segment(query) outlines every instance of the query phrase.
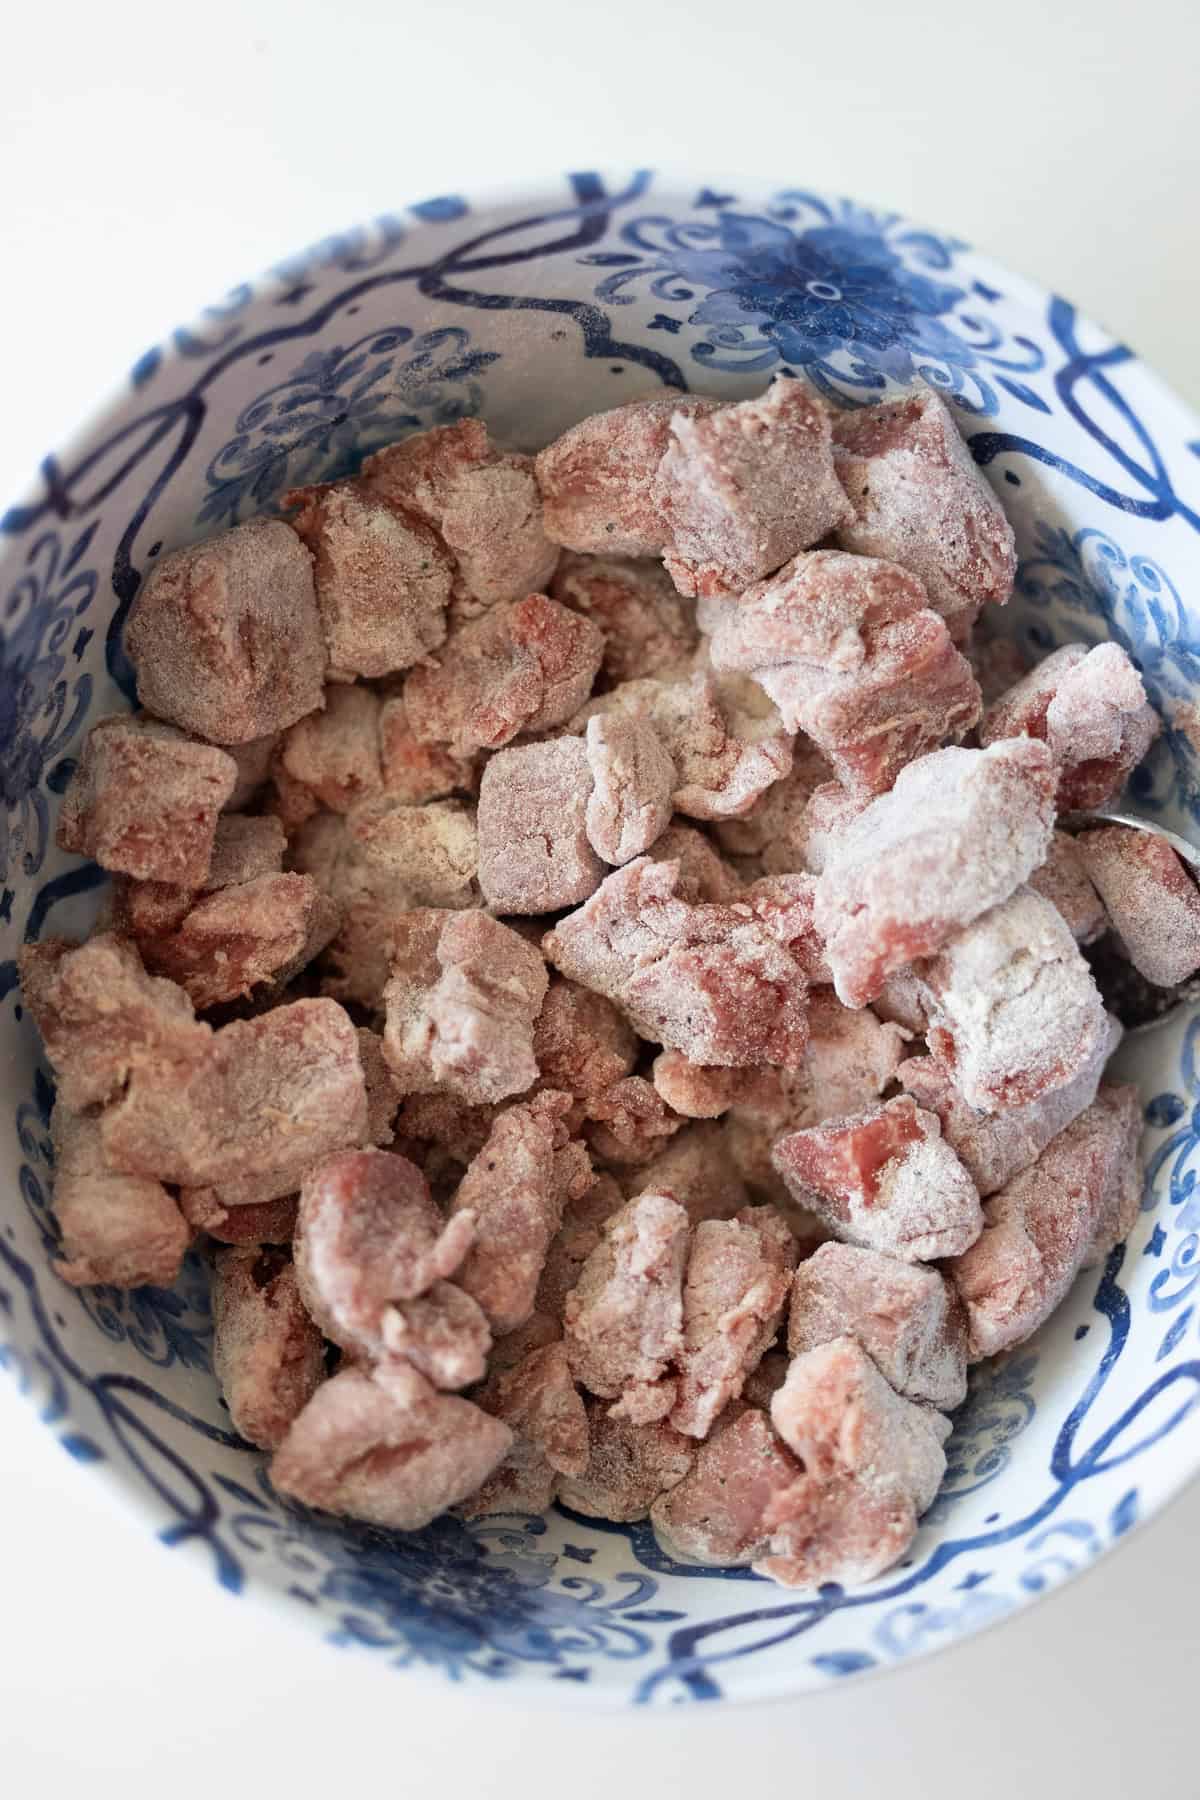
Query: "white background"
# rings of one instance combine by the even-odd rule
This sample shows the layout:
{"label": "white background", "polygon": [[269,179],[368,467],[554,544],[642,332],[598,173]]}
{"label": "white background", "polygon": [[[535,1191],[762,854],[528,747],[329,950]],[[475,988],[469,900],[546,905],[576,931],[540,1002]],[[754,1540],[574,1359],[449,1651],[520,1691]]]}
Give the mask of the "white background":
{"label": "white background", "polygon": [[[669,164],[709,179],[756,172],[888,204],[963,237],[1072,298],[1135,346],[1197,404],[1198,9],[1156,0],[906,0],[828,0],[820,6],[759,0],[443,0],[439,8],[397,0],[182,5],[9,0],[0,47],[0,505],[152,341],[241,278],[319,236],[416,198],[593,165]],[[248,1602],[233,1603],[109,1509],[101,1484],[69,1462],[0,1384],[0,1792],[14,1795],[252,1792],[349,1796],[366,1788],[443,1797],[642,1794],[918,1797],[1194,1795],[1200,1787],[1194,1750],[1200,1490],[1065,1593],[967,1646],[899,1674],[776,1708],[589,1718],[456,1694],[327,1650]]]}

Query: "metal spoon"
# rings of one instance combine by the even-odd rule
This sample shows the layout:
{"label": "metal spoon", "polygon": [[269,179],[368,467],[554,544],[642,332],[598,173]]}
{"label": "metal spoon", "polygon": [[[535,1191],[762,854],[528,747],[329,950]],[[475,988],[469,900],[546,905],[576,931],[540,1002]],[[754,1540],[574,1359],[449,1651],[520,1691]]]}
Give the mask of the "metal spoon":
{"label": "metal spoon", "polygon": [[[1088,952],[1097,982],[1110,1008],[1124,1023],[1127,1037],[1158,1029],[1185,1007],[1200,1003],[1200,972],[1174,988],[1158,988],[1145,981],[1125,958],[1102,944]],[[1072,835],[1099,825],[1120,825],[1166,840],[1194,876],[1200,879],[1200,849],[1174,831],[1139,816],[1112,811],[1075,811],[1062,815],[1056,823]]]}

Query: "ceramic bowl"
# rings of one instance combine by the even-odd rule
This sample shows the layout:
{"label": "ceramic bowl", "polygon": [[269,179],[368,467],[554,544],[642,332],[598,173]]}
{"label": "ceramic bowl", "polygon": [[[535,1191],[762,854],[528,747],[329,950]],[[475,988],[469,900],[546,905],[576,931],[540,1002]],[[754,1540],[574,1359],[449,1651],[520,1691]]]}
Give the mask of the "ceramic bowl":
{"label": "ceramic bowl", "polygon": [[271,1494],[260,1455],[232,1434],[210,1371],[205,1269],[194,1255],[173,1290],[71,1290],[56,1279],[47,1120],[53,1093],[15,982],[20,941],[86,928],[98,904],[101,873],[54,848],[54,814],[88,723],[134,695],[120,627],[139,582],[160,554],[266,509],[285,488],[345,472],[366,452],[407,432],[479,413],[510,446],[533,449],[585,414],[667,388],[736,397],[757,393],[778,370],[804,375],[838,403],[867,403],[920,377],[944,393],[1015,524],[1023,563],[1004,627],[1039,654],[1066,640],[1118,639],[1140,667],[1166,731],[1134,784],[1133,805],[1185,831],[1200,819],[1197,754],[1176,710],[1200,685],[1200,529],[1197,422],[1137,359],[1074,309],[952,239],[885,212],[797,189],[586,174],[518,198],[437,198],[325,241],[234,292],[138,361],[125,385],[0,520],[0,1115],[0,1360],[71,1456],[132,1501],[149,1531],[238,1596],[273,1596],[302,1630],[396,1668],[436,1670],[444,1678],[637,1705],[796,1694],[941,1647],[1019,1608],[1093,1562],[1173,1494],[1200,1466],[1196,1018],[1127,1044],[1120,1067],[1144,1093],[1148,1159],[1142,1216],[1130,1242],[1080,1281],[1045,1331],[982,1375],[955,1425],[945,1486],[904,1563],[864,1588],[788,1593],[742,1570],[685,1569],[662,1556],[647,1525],[610,1526],[567,1514],[437,1523],[415,1536],[392,1536],[299,1512]]}

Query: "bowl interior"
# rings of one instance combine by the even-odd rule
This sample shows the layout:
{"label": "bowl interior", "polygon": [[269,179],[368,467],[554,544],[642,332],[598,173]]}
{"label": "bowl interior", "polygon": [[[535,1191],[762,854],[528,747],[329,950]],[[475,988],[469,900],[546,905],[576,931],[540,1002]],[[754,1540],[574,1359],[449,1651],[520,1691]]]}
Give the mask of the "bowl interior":
{"label": "bowl interior", "polygon": [[53,1092],[20,1001],[13,960],[21,940],[86,929],[100,900],[101,874],[54,849],[53,817],[87,724],[133,697],[119,630],[133,593],[157,555],[266,509],[286,487],[348,471],[369,450],[408,431],[479,412],[510,446],[532,450],[582,415],[665,387],[744,397],[786,369],[851,405],[922,377],[946,394],[1016,526],[1022,562],[1018,593],[997,625],[1040,653],[1064,640],[1117,638],[1137,661],[1167,729],[1132,792],[1133,805],[1186,832],[1200,817],[1191,704],[1200,672],[1200,621],[1185,599],[1200,574],[1200,517],[1184,496],[1194,490],[1196,423],[1132,355],[1059,301],[955,242],[888,214],[802,191],[582,174],[525,198],[473,203],[446,196],[324,242],[228,297],[139,361],[125,386],[0,522],[0,1156],[9,1175],[0,1209],[0,1358],[69,1452],[133,1500],[159,1538],[207,1566],[229,1590],[276,1597],[301,1625],[393,1663],[492,1681],[555,1682],[609,1703],[794,1693],[941,1645],[1011,1611],[1092,1561],[1182,1484],[1200,1461],[1195,1309],[1200,1203],[1194,1197],[1197,1020],[1183,1019],[1123,1049],[1120,1069],[1145,1095],[1148,1165],[1142,1218],[1130,1242],[1082,1280],[1044,1332],[981,1375],[955,1426],[947,1482],[904,1564],[865,1588],[790,1595],[745,1572],[685,1569],[662,1556],[647,1525],[610,1526],[569,1514],[439,1523],[407,1539],[329,1521],[281,1504],[265,1483],[261,1457],[232,1434],[210,1371],[206,1275],[194,1255],[173,1290],[69,1290],[48,1268],[55,1243],[47,1121]]}

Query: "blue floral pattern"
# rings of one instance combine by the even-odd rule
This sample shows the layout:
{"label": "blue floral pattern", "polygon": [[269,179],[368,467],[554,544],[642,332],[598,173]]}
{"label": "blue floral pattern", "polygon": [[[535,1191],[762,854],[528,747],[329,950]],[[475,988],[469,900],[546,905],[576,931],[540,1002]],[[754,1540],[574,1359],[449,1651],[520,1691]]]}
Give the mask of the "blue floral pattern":
{"label": "blue floral pattern", "polygon": [[[426,202],[314,247],[224,300],[133,369],[127,395],[89,438],[43,462],[34,494],[0,518],[0,1041],[9,1068],[31,1068],[35,1049],[15,981],[19,943],[86,923],[103,875],[54,851],[49,826],[86,718],[133,682],[121,648],[121,625],[146,569],[164,547],[246,516],[294,484],[335,475],[398,433],[478,412],[518,442],[536,395],[535,442],[583,412],[697,380],[722,395],[757,391],[776,368],[804,374],[838,403],[861,403],[917,377],[937,384],[971,425],[970,449],[1009,501],[1023,556],[1011,626],[1040,652],[1068,638],[1117,638],[1138,661],[1167,729],[1132,798],[1175,824],[1200,819],[1189,705],[1200,681],[1200,630],[1187,602],[1200,516],[1193,502],[1197,430],[1132,357],[1058,299],[1011,298],[1006,278],[955,240],[807,191],[669,193],[641,170],[618,182],[585,171],[543,202],[478,213],[455,195]],[[132,1489],[162,1540],[204,1560],[230,1593],[273,1587],[330,1640],[400,1668],[423,1664],[464,1683],[549,1679],[646,1704],[795,1690],[914,1656],[1014,1610],[1102,1554],[1194,1468],[1200,1417],[1200,1019],[1141,1043],[1135,1074],[1149,1094],[1144,1218],[1130,1243],[1079,1284],[1047,1336],[976,1375],[950,1444],[947,1481],[906,1562],[866,1588],[788,1596],[744,1569],[687,1571],[663,1554],[646,1522],[620,1527],[566,1513],[435,1525],[403,1539],[286,1507],[265,1482],[261,1457],[232,1431],[208,1371],[211,1326],[203,1266],[192,1258],[172,1291],[69,1290],[49,1270],[58,1240],[50,1202],[49,1083],[40,1072],[10,1096],[0,1129],[16,1179],[0,1221],[0,1361],[73,1457]]]}
{"label": "blue floral pattern", "polygon": [[586,263],[621,265],[599,283],[597,294],[611,304],[629,304],[629,288],[647,283],[654,298],[683,305],[704,296],[686,316],[689,326],[702,328],[691,355],[713,369],[750,373],[782,367],[804,371],[830,398],[876,397],[889,380],[907,385],[919,374],[973,412],[995,413],[999,403],[993,380],[1025,405],[1047,412],[1047,403],[1015,375],[1033,374],[1045,366],[1042,350],[1023,336],[1002,355],[1006,334],[981,316],[980,305],[1000,297],[980,283],[966,287],[952,273],[961,242],[916,229],[898,217],[792,190],[776,195],[764,214],[748,214],[722,203],[713,221],[683,222],[652,216],[626,223],[620,235],[630,254],[606,252],[582,258]]}
{"label": "blue floral pattern", "polygon": [[681,1616],[647,1604],[656,1596],[656,1582],[635,1572],[619,1575],[613,1587],[582,1574],[556,1579],[557,1555],[542,1547],[546,1521],[520,1516],[464,1524],[446,1515],[410,1538],[330,1521],[290,1505],[281,1517],[276,1502],[240,1489],[233,1495],[245,1504],[233,1521],[233,1537],[244,1547],[255,1549],[265,1540],[283,1557],[304,1591],[336,1611],[335,1642],[380,1653],[393,1666],[403,1668],[417,1662],[438,1668],[456,1680],[473,1673],[494,1681],[510,1677],[521,1663],[547,1665],[560,1679],[587,1680],[589,1657],[599,1654],[618,1660],[640,1659],[652,1648],[645,1626],[672,1621]]}
{"label": "blue floral pattern", "polygon": [[290,487],[351,472],[366,455],[410,431],[448,424],[479,411],[483,393],[474,377],[496,360],[495,354],[470,350],[470,333],[458,327],[418,335],[401,326],[368,335],[351,344],[309,354],[285,380],[261,394],[238,416],[235,436],[218,450],[204,474],[209,490],[197,516],[197,524],[216,528],[262,509]]}
{"label": "blue floral pattern", "polygon": [[84,561],[94,532],[94,525],[73,536],[66,544],[55,530],[42,533],[29,545],[22,567],[0,605],[0,887],[19,866],[27,878],[40,871],[48,846],[49,812],[43,785],[55,775],[56,761],[72,743],[85,717],[92,693],[92,676],[80,670],[80,661],[93,632],[80,622],[95,598],[98,576]]}

